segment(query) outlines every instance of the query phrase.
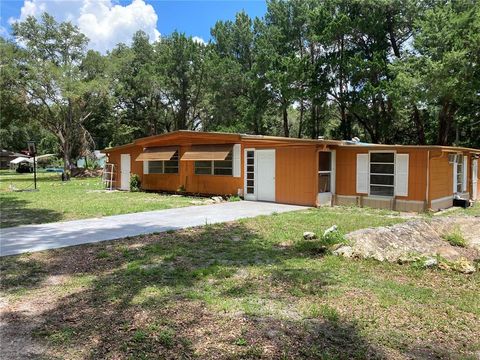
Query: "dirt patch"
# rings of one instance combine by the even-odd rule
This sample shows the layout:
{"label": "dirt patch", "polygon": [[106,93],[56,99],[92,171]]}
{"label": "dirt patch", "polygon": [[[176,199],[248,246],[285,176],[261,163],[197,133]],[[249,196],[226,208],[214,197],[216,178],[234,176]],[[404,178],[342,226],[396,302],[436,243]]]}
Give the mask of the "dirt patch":
{"label": "dirt patch", "polygon": [[[380,261],[397,262],[404,262],[416,260],[422,257],[440,257],[452,262],[465,261],[472,262],[480,257],[480,217],[457,217],[415,220],[391,226],[358,230],[345,235],[350,244],[341,246],[334,251],[335,254],[347,257],[364,258],[372,258]],[[464,246],[454,246],[447,241],[448,234],[456,233],[465,241]]]}

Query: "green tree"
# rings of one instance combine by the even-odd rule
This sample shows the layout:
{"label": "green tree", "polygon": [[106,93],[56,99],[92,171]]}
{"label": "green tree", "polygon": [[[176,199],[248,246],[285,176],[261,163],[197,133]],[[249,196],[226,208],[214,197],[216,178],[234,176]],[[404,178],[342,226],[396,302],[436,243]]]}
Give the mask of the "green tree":
{"label": "green tree", "polygon": [[[13,24],[13,33],[19,43],[24,44],[26,56],[21,61],[22,72],[20,84],[27,98],[27,103],[36,107],[37,111],[36,119],[42,126],[53,134],[58,140],[63,157],[65,170],[69,169],[73,157],[75,153],[79,154],[91,144],[90,136],[83,123],[92,114],[87,105],[93,101],[95,94],[101,91],[94,82],[86,81],[80,67],[85,55],[85,50],[88,40],[78,29],[69,22],[57,23],[52,16],[44,13],[39,21],[33,17],[29,17],[24,21]],[[87,94],[92,95],[86,99]]]}

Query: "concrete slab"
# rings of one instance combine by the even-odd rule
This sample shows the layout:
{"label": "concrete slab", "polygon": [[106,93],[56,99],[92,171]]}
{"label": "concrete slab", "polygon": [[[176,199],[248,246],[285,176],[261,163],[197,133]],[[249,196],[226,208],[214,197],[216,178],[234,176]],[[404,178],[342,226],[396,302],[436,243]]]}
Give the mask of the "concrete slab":
{"label": "concrete slab", "polygon": [[307,207],[273,203],[246,201],[239,201],[171,209],[128,214],[89,219],[34,225],[28,225],[1,229],[0,256],[14,255],[27,252],[31,252],[116,239],[145,234],[175,230],[204,225],[232,221],[239,219],[284,212],[307,209]]}

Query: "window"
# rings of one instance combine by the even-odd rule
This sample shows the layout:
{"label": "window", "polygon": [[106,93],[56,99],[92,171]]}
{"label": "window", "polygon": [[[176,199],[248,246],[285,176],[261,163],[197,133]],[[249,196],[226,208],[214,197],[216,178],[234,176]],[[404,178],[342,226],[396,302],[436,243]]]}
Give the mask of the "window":
{"label": "window", "polygon": [[254,161],[254,151],[252,150],[248,150],[250,151],[246,151],[246,190],[247,194],[254,194],[255,192],[254,181],[255,183],[254,176],[255,171],[254,168],[255,168]]}
{"label": "window", "polygon": [[230,151],[225,159],[225,160],[201,161],[195,161],[194,168],[195,166],[195,175],[226,175],[233,176],[233,160],[232,151]]}
{"label": "window", "polygon": [[154,161],[148,161],[148,174],[178,174],[178,168],[179,164],[178,151],[176,151],[170,160]]}
{"label": "window", "polygon": [[319,157],[318,188],[318,192],[321,193],[331,192],[331,152],[319,152]]}
{"label": "window", "polygon": [[457,169],[457,176],[456,187],[457,185],[456,191],[460,193],[461,192],[463,191],[463,178],[464,180],[463,171],[464,171],[463,166],[463,158],[461,155],[456,157],[457,161],[456,163]]}
{"label": "window", "polygon": [[370,195],[387,196],[394,196],[394,190],[395,158],[395,153],[391,152],[387,152],[383,153],[379,152],[372,152],[370,155]]}

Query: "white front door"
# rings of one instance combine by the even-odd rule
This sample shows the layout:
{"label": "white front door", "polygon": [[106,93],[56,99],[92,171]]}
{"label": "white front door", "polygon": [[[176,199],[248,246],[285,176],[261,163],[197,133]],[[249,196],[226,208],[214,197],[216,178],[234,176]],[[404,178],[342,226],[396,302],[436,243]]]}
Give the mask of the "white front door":
{"label": "white front door", "polygon": [[472,198],[473,200],[477,200],[478,198],[478,159],[476,159],[472,161]]}
{"label": "white front door", "polygon": [[120,181],[121,181],[120,185],[120,189],[123,190],[130,190],[130,154],[121,154],[121,172]]}
{"label": "white front door", "polygon": [[255,158],[256,158],[255,174],[256,186],[256,195],[257,200],[264,201],[268,201],[275,202],[275,150],[256,150]]}

